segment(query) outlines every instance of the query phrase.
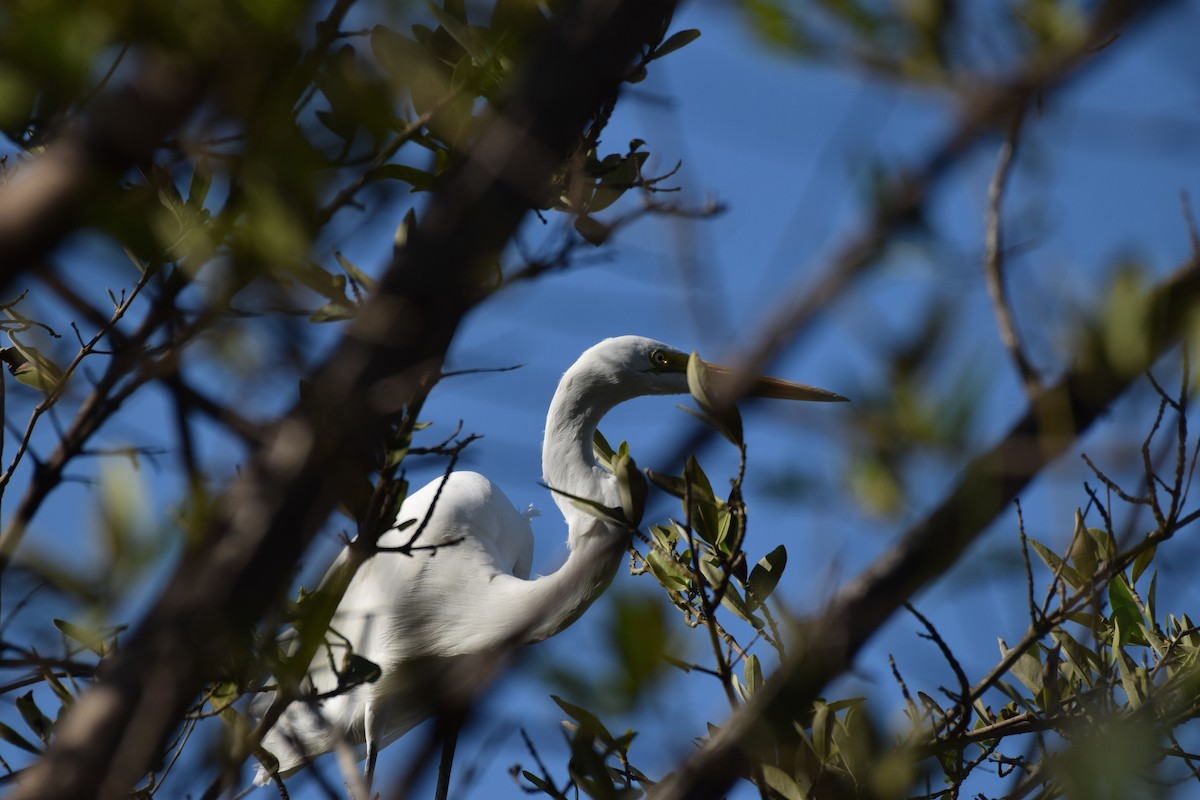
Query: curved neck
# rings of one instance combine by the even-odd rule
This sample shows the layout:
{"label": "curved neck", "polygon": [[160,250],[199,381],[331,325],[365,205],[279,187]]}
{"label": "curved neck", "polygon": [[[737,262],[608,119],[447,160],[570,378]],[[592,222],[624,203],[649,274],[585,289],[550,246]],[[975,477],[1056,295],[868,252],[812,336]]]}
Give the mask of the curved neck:
{"label": "curved neck", "polygon": [[549,408],[543,445],[543,478],[552,491],[553,499],[568,523],[568,545],[574,549],[582,537],[594,533],[618,534],[592,515],[578,507],[568,495],[589,499],[611,507],[619,504],[619,497],[614,477],[596,464],[593,448],[593,440],[599,422],[608,411],[624,398],[616,396],[618,387],[586,372],[580,373],[572,369],[563,376]]}

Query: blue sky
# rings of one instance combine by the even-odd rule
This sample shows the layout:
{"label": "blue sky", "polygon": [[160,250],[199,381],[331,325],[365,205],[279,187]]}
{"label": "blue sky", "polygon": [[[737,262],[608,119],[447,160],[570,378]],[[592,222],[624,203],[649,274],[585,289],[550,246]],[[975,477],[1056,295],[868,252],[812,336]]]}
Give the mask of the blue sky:
{"label": "blue sky", "polygon": [[[623,103],[605,137],[615,151],[629,138],[643,137],[664,167],[681,158],[683,197],[697,204],[710,194],[729,206],[726,214],[704,222],[648,221],[619,236],[605,264],[581,267],[509,290],[472,314],[453,347],[449,367],[526,365],[517,372],[457,378],[437,387],[425,413],[445,430],[463,418],[467,430],[483,433],[465,465],[498,481],[519,508],[531,501],[548,512],[536,522],[535,571],[551,571],[563,560],[565,530],[538,482],[541,425],[558,375],[586,347],[605,336],[639,332],[716,359],[752,342],[760,322],[824,267],[824,259],[860,221],[863,175],[872,162],[901,167],[924,154],[954,120],[943,97],[807,64],[765,48],[721,5],[699,3],[678,14],[676,27],[700,27],[704,37],[662,63]],[[1033,242],[1009,267],[1018,320],[1030,334],[1034,360],[1052,371],[1069,351],[1067,308],[1095,305],[1115,257],[1133,252],[1158,276],[1186,257],[1188,241],[1179,206],[1180,191],[1199,191],[1197,52],[1183,38],[1200,20],[1200,8],[1190,3],[1187,20],[1149,24],[1031,118],[1006,208],[1015,220],[1011,238]],[[774,373],[860,397],[886,381],[874,352],[882,342],[905,333],[914,309],[932,294],[948,295],[958,322],[949,361],[977,365],[987,408],[973,436],[980,445],[999,435],[1024,408],[1012,369],[998,343],[979,268],[986,193],[998,142],[988,142],[951,173],[936,196],[930,222],[940,240],[935,252],[901,253],[836,303],[774,367]],[[784,541],[793,559],[780,591],[796,609],[811,608],[867,563],[938,497],[955,470],[943,464],[914,479],[917,501],[886,523],[862,514],[844,494],[800,496],[793,503],[764,492],[757,480],[787,468],[834,480],[854,453],[833,407],[781,407],[763,403],[747,411],[752,557]],[[997,636],[1015,638],[1025,622],[1007,599],[1017,555],[1014,518],[1008,517],[963,565],[916,600],[975,670],[995,663]],[[562,716],[537,676],[548,662],[585,675],[604,654],[603,628],[611,604],[602,599],[573,629],[527,652],[521,668],[491,700],[501,720],[521,720],[551,765],[567,752],[552,728]],[[664,764],[727,711],[712,679],[690,676],[669,684],[683,695],[647,700],[637,713],[613,715],[613,726],[639,728],[643,767]],[[886,653],[893,652],[909,680],[929,687],[950,681],[945,666],[911,619],[897,619],[864,652],[857,675],[830,693],[853,694],[856,683],[884,701],[874,709],[885,723],[896,723],[902,703],[886,672]],[[613,412],[602,427],[611,440],[628,439],[640,464],[653,467],[694,424],[665,398],[641,400]],[[1062,547],[1085,474],[1071,457],[1024,500],[1030,534]],[[496,749],[467,796],[521,796],[504,771],[511,761],[531,762],[511,729],[498,744],[480,742],[496,729],[485,723],[459,756]],[[625,574],[615,580],[613,592],[646,591],[648,583]],[[706,466],[728,462],[716,445],[701,455]],[[681,291],[679,276],[683,269],[704,279]],[[692,657],[703,657],[699,635],[689,642]],[[1114,424],[1141,425],[1117,412]]]}
{"label": "blue sky", "polygon": [[[651,68],[650,78],[625,97],[605,136],[609,148],[620,152],[630,138],[644,138],[663,171],[682,159],[680,199],[698,205],[710,194],[729,207],[726,213],[707,221],[644,220],[602,250],[605,259],[508,289],[469,315],[451,351],[448,369],[525,365],[518,371],[457,377],[437,386],[425,409],[431,441],[455,428],[482,434],[459,466],[491,476],[519,508],[539,506],[534,572],[552,572],[565,557],[565,528],[540,480],[540,441],[545,411],[559,376],[583,349],[604,337],[637,332],[717,360],[753,342],[760,323],[824,268],[824,260],[861,220],[862,187],[872,165],[902,166],[922,157],[953,122],[952,108],[941,96],[811,64],[764,47],[723,3],[695,3],[678,13],[675,28],[700,27],[702,38]],[[1011,240],[1031,243],[1009,262],[1014,305],[1036,363],[1053,371],[1069,352],[1070,311],[1098,303],[1116,257],[1134,254],[1158,277],[1184,258],[1189,248],[1178,197],[1185,191],[1200,205],[1200,53],[1189,42],[1200,27],[1200,3],[1192,1],[1177,15],[1142,26],[1030,119],[1008,201]],[[1010,363],[999,346],[979,267],[986,193],[998,141],[975,150],[939,187],[929,220],[938,246],[902,248],[832,307],[773,366],[773,373],[861,398],[885,389],[880,346],[905,335],[914,312],[935,295],[948,300],[957,335],[947,344],[947,364],[976,367],[987,409],[971,436],[980,446],[999,436],[1024,407]],[[954,464],[935,463],[911,480],[917,499],[890,521],[867,516],[838,486],[856,447],[835,407],[793,407],[762,403],[746,410],[752,559],[784,541],[792,558],[779,593],[794,610],[811,609],[877,555],[936,498],[954,475]],[[525,652],[517,668],[491,695],[480,723],[459,747],[458,776],[477,765],[464,797],[525,797],[506,773],[512,762],[531,763],[513,726],[520,721],[552,767],[566,762],[546,670],[573,670],[586,681],[606,662],[604,628],[613,603],[604,597],[572,629]],[[916,600],[974,670],[995,662],[995,636],[1016,637],[1024,619],[1006,610],[1016,556],[1014,520],[1008,517],[955,571]],[[643,770],[662,771],[728,710],[713,679],[692,675],[663,684],[679,694],[647,698],[635,711],[606,717],[614,728],[643,731],[633,752]],[[874,709],[884,723],[897,721],[902,702],[886,674],[887,652],[913,682],[936,686],[950,679],[933,648],[915,637],[916,622],[898,618],[863,653],[856,675],[833,690],[832,697],[864,687],[882,700]],[[696,423],[665,397],[622,406],[601,427],[611,441],[629,440],[639,464],[657,469]],[[1063,547],[1084,474],[1076,458],[1067,458],[1024,501],[1030,534]],[[403,204],[361,226],[347,213],[338,247],[360,266],[384,264]],[[1141,419],[1117,409],[1104,430],[1089,439],[1119,463],[1140,434]],[[134,422],[113,426],[110,439],[134,438],[163,421],[163,410],[151,399]],[[90,502],[88,490],[72,486],[65,497],[81,500],[71,512],[47,509],[37,526],[76,525]],[[764,487],[784,473],[799,473],[819,487],[790,499]],[[731,468],[730,453],[715,444],[700,454],[711,475]],[[650,592],[650,579],[618,574],[612,593]],[[406,743],[383,752],[381,774],[406,767]],[[310,581],[337,546],[332,529],[307,569]],[[704,657],[700,633],[679,634],[692,658]],[[930,392],[945,391],[958,367],[931,377]],[[229,457],[227,444],[215,439],[206,445],[215,462]],[[440,464],[412,472],[414,485],[436,475]],[[143,471],[152,495],[161,472]]]}

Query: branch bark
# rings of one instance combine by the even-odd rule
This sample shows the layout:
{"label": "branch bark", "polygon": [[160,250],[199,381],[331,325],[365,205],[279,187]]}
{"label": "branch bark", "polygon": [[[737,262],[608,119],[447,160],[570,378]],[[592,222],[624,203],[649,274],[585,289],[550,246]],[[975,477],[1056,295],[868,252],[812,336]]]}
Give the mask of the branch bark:
{"label": "branch bark", "polygon": [[579,0],[557,21],[482,131],[464,163],[436,187],[426,213],[331,357],[313,374],[309,396],[280,423],[220,505],[152,609],[121,648],[102,664],[97,684],[76,703],[46,755],[28,771],[12,798],[122,797],[146,770],[204,683],[237,662],[253,626],[280,596],[293,567],[352,479],[369,471],[373,449],[385,430],[386,420],[401,410],[419,407],[463,315],[486,295],[494,262],[528,210],[537,203],[590,116],[615,98],[620,83],[644,43],[658,38],[674,12],[673,0]]}
{"label": "branch bark", "polygon": [[102,96],[88,116],[75,122],[35,160],[21,167],[14,179],[0,189],[0,295],[17,274],[29,268],[77,224],[86,204],[101,204],[117,178],[133,165],[147,161],[162,141],[181,126],[203,98],[205,86],[199,65],[185,66],[171,61],[164,53],[148,52],[142,54],[144,66],[124,88]]}

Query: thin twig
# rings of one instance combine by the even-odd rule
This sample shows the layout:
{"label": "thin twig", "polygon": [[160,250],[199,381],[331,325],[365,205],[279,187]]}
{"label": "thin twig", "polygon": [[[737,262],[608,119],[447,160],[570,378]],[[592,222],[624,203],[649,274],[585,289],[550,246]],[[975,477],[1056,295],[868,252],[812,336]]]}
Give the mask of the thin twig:
{"label": "thin twig", "polygon": [[1040,379],[1028,360],[1019,337],[1006,291],[1004,277],[1004,250],[1002,234],[1002,201],[1017,150],[1025,109],[1024,104],[1016,104],[1005,140],[1001,146],[997,164],[988,189],[988,204],[986,218],[985,252],[983,262],[987,286],[1002,343],[1014,362],[1027,395],[1031,396],[1040,390]]}

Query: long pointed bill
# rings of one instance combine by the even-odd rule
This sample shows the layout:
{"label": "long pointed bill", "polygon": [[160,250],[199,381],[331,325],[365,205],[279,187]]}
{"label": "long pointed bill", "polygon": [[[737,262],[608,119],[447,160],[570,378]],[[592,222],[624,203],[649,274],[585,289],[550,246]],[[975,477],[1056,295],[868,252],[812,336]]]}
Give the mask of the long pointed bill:
{"label": "long pointed bill", "polygon": [[849,402],[847,398],[834,392],[819,388],[772,377],[748,375],[740,371],[716,364],[705,362],[707,369],[719,388],[726,391],[732,391],[741,396],[753,396],[777,399],[812,402]]}

